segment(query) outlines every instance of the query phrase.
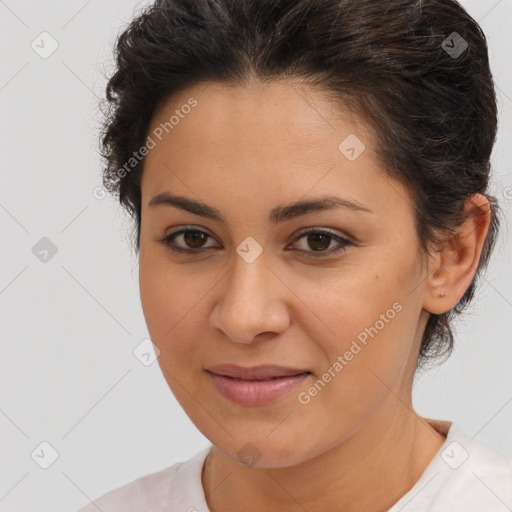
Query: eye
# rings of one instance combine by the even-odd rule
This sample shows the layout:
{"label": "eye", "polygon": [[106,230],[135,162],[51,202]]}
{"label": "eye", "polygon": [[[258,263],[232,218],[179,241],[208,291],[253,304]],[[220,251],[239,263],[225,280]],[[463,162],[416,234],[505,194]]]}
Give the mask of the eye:
{"label": "eye", "polygon": [[[340,252],[346,249],[347,246],[354,245],[351,241],[327,229],[317,229],[313,228],[301,233],[294,239],[294,243],[304,238],[305,238],[307,245],[308,245],[316,250],[312,251],[297,249],[300,253],[305,253],[309,256],[318,257],[323,257],[332,255]],[[338,242],[338,246],[331,250],[327,250],[333,240]]]}
{"label": "eye", "polygon": [[[301,253],[305,253],[313,257],[323,257],[335,254],[345,250],[348,245],[355,245],[351,241],[327,229],[312,229],[302,232],[293,240],[293,244],[302,239],[305,239],[308,245],[314,249],[312,252],[304,249],[294,249]],[[197,254],[213,247],[204,246],[204,242],[213,237],[204,231],[187,227],[169,234],[157,241],[163,244],[173,251],[190,254]],[[175,244],[176,239],[184,241],[185,247],[180,247]],[[334,249],[328,250],[333,240],[339,243]]]}
{"label": "eye", "polygon": [[[205,246],[203,245],[205,240],[212,237],[207,233],[201,230],[189,228],[185,228],[169,234],[157,241],[163,244],[170,249],[177,252],[187,253],[191,254],[200,252]],[[185,248],[174,245],[174,240],[180,237],[185,244]]]}

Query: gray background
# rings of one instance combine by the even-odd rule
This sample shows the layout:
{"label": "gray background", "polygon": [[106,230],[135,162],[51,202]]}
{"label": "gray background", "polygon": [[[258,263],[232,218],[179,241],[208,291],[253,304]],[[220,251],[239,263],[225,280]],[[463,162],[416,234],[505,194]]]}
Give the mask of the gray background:
{"label": "gray background", "polygon": [[[111,50],[116,35],[142,6],[150,2],[138,3],[132,0],[44,1],[0,0],[0,43],[3,50],[0,77],[1,180],[0,193],[1,256],[0,291],[1,322],[0,511],[73,511],[99,496],[134,479],[191,457],[209,443],[179,407],[155,363],[145,367],[132,352],[148,335],[140,305],[136,259],[128,246],[129,224],[122,210],[109,196],[102,198],[97,189],[102,184],[97,138],[100,115],[97,105],[112,67]],[[510,318],[512,314],[510,220],[512,209],[512,75],[510,63],[512,0],[467,0],[462,3],[482,26],[489,40],[491,63],[497,86],[500,112],[499,138],[493,154],[494,171],[491,192],[498,197],[507,218],[487,275],[467,318],[458,325],[456,350],[447,364],[422,376],[416,383],[414,401],[416,410],[424,416],[456,421],[466,433],[490,444],[512,459],[512,390]],[[43,263],[32,250],[46,236],[58,250]],[[31,47],[33,41],[46,50],[51,49],[49,36],[39,36],[46,30],[59,46],[46,60]],[[45,470],[40,465],[50,462],[51,450],[40,443],[47,442],[58,452],[58,458]]]}

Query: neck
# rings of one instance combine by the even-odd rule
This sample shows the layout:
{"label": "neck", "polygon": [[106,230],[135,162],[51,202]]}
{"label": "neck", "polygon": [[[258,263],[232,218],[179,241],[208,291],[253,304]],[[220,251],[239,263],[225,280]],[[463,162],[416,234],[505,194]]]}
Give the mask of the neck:
{"label": "neck", "polygon": [[359,512],[363,510],[387,510],[412,488],[445,441],[445,437],[415,413],[409,405],[405,405],[394,397],[389,398],[395,401],[394,409],[382,408],[348,439],[318,456],[291,467],[273,468],[249,468],[235,463],[223,455],[219,449],[213,447],[204,465],[202,479],[207,503],[211,512],[220,512],[224,510],[242,510],[249,512],[265,510],[296,511],[302,507],[310,512],[322,511],[330,509],[346,512]]}

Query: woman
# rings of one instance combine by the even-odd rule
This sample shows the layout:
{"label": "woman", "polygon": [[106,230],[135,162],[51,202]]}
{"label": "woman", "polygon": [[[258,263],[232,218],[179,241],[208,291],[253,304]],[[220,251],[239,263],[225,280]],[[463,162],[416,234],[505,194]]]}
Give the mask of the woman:
{"label": "woman", "polygon": [[81,511],[296,511],[501,511],[512,507],[512,464],[488,445],[469,437],[453,422],[420,417],[412,406],[412,382],[417,371],[449,356],[453,343],[451,320],[470,303],[479,277],[488,263],[499,229],[497,200],[486,192],[497,122],[496,102],[485,37],[478,25],[456,1],[448,0],[158,0],[132,22],[117,40],[117,67],[107,86],[108,114],[103,133],[104,183],[134,218],[134,243],[139,256],[141,301],[147,326],[165,379],[188,416],[213,445],[190,460],[136,480],[99,498]]}

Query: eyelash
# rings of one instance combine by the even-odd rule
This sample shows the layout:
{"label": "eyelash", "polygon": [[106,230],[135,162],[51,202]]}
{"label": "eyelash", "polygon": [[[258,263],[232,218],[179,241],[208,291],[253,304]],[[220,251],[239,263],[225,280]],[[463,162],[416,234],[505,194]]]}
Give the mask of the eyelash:
{"label": "eyelash", "polygon": [[[300,233],[291,243],[294,243],[308,235],[313,234],[319,234],[326,235],[332,239],[340,243],[339,247],[330,250],[318,251],[314,251],[296,250],[302,254],[306,254],[315,258],[330,256],[344,251],[350,245],[354,245],[350,240],[335,234],[329,230],[325,229],[314,229],[314,228]],[[175,252],[190,254],[198,254],[206,249],[186,249],[174,246],[172,243],[177,236],[190,232],[206,234],[209,238],[214,238],[203,230],[186,228],[169,234],[157,241],[163,244],[168,248]]]}

